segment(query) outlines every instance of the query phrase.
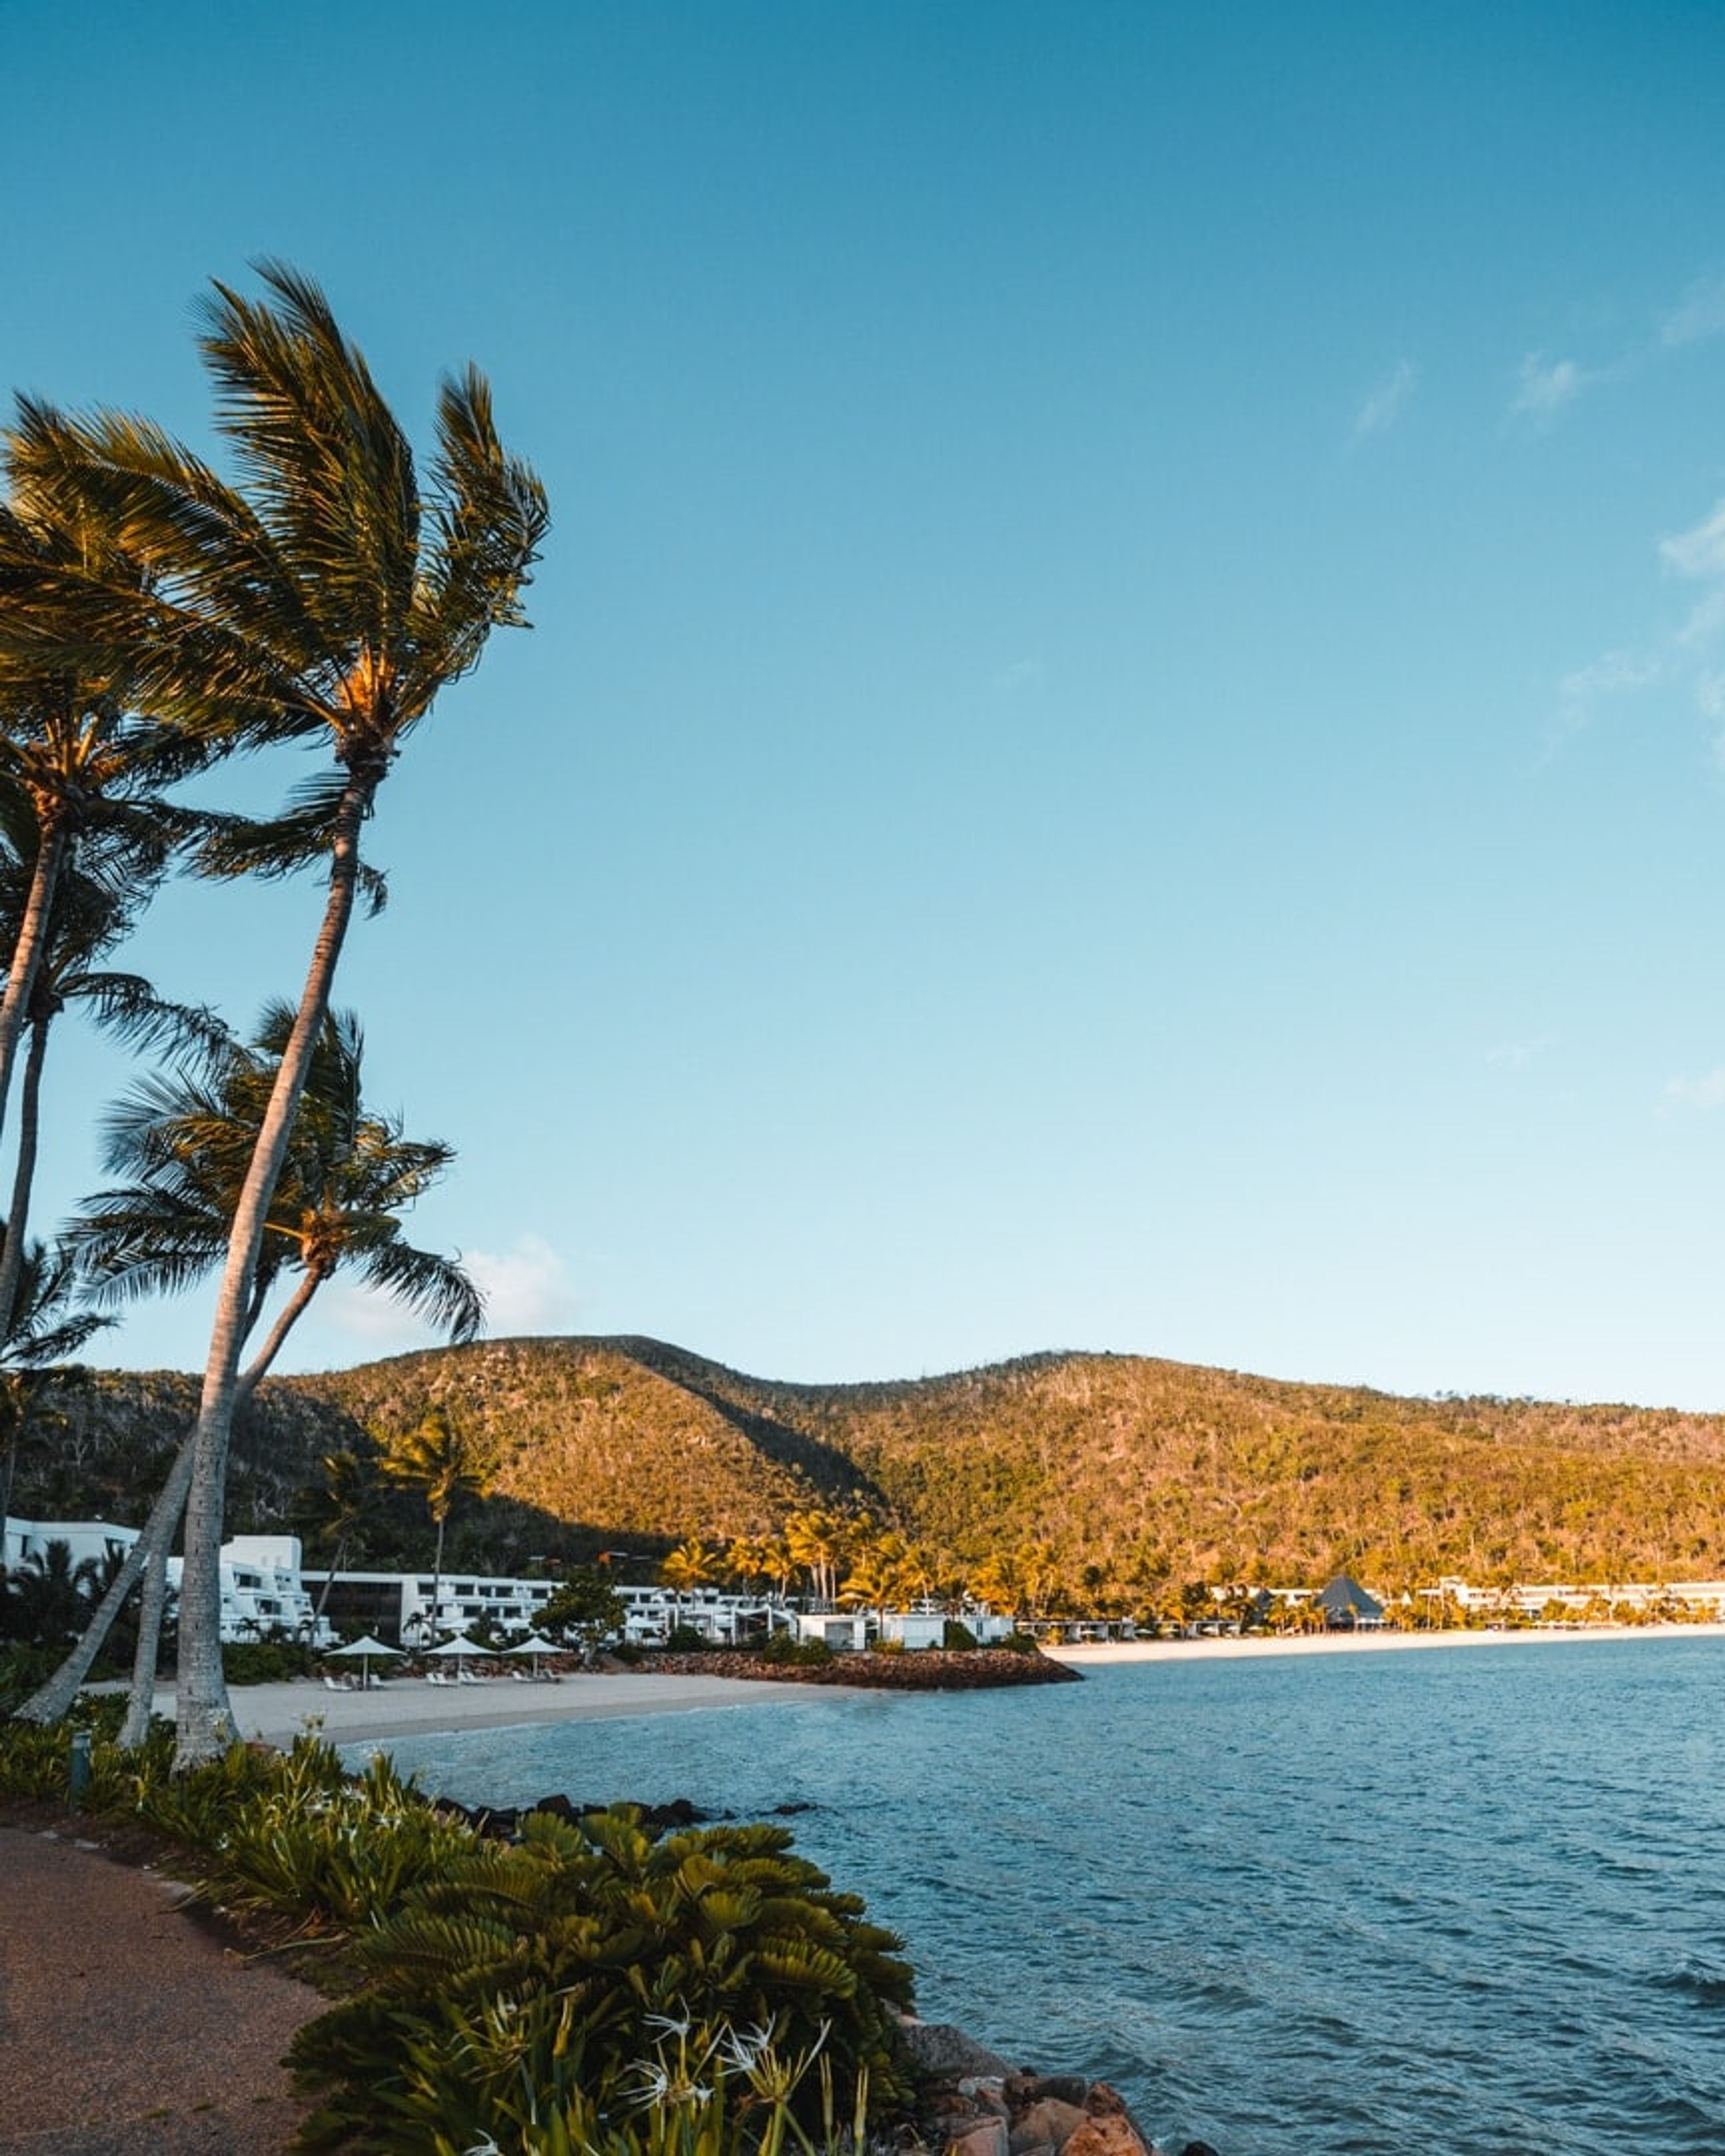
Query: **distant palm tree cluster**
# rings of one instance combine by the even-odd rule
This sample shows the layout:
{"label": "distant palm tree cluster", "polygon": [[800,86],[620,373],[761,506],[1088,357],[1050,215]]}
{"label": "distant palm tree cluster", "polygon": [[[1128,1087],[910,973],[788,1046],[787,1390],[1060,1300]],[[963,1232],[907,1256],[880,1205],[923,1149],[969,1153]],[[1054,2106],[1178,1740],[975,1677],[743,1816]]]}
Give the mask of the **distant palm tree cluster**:
{"label": "distant palm tree cluster", "polygon": [[[81,1647],[26,1710],[42,1719],[64,1710],[114,1614],[145,1577],[133,1707],[148,1702],[167,1553],[184,1517],[178,1661],[178,1759],[209,1758],[232,1732],[219,1646],[219,1553],[233,1422],[315,1294],[339,1269],[396,1297],[458,1341],[478,1330],[480,1299],[457,1265],[406,1241],[400,1219],[453,1158],[364,1102],[359,1022],[331,1005],[338,962],[356,910],[382,901],[382,878],[361,845],[389,769],[443,687],[475,666],[493,627],[522,624],[521,596],[548,521],[540,482],[498,439],[487,383],[471,367],[441,385],[434,455],[424,468],[319,288],[288,267],[262,264],[260,300],[217,284],[203,308],[200,344],[232,470],[228,476],[146,418],[111,410],[78,415],[23,395],[0,438],[0,934],[8,954],[0,1005],[0,1128],[14,1163],[0,1259],[0,1524],[31,1408],[32,1374],[74,1353],[128,1300],[220,1277],[200,1404],[141,1537],[109,1588]],[[172,1001],[109,963],[168,875],[280,877],[305,870],[322,879],[324,896],[304,982],[293,998],[270,1000],[249,1040],[201,1005]],[[50,1029],[65,1009],[81,1009],[161,1060],[110,1113],[102,1136],[110,1184],[48,1245],[27,1237]],[[271,818],[188,805],[182,789],[234,756],[309,746],[326,760]]]}

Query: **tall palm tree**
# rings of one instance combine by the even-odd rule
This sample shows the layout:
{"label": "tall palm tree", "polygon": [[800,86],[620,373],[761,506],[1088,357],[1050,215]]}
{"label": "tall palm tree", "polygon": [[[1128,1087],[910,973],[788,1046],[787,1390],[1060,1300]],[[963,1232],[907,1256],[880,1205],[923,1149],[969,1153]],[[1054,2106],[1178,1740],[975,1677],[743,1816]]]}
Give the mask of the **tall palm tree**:
{"label": "tall palm tree", "polygon": [[436,1530],[431,1615],[434,1629],[440,1598],[443,1557],[446,1526],[456,1500],[465,1495],[482,1495],[489,1485],[492,1466],[470,1432],[456,1422],[442,1405],[433,1404],[416,1424],[385,1442],[382,1463],[384,1475],[414,1490],[424,1499]]}
{"label": "tall palm tree", "polygon": [[[329,1015],[295,1117],[289,1156],[273,1197],[245,1331],[248,1338],[262,1322],[271,1291],[292,1275],[298,1277],[236,1383],[237,1403],[249,1399],[320,1287],[341,1270],[392,1296],[457,1342],[474,1337],[483,1321],[483,1297],[456,1262],[403,1240],[399,1217],[440,1178],[454,1156],[444,1142],[405,1139],[398,1120],[367,1111],[362,1099],[363,1036],[352,1013]],[[141,1082],[108,1116],[104,1165],[132,1179],[89,1199],[63,1239],[96,1302],[112,1304],[188,1287],[220,1263],[293,1013],[281,1003],[267,1006],[254,1046],[228,1040],[218,1069],[188,1065]],[[165,1598],[166,1561],[190,1487],[192,1458],[188,1439],[113,1590],[105,1595],[74,1654],[22,1710],[44,1722],[64,1712],[138,1577],[145,1578],[131,1707],[121,1734],[126,1743],[141,1743],[147,1724]]]}
{"label": "tall palm tree", "polygon": [[493,627],[524,623],[520,598],[548,521],[543,490],[529,468],[501,448],[485,380],[473,367],[442,384],[434,461],[422,478],[405,436],[317,286],[284,264],[262,264],[270,299],[253,302],[219,283],[205,310],[202,349],[217,389],[217,418],[241,473],[237,488],[147,422],[114,413],[79,418],[23,403],[12,443],[12,463],[58,507],[125,538],[126,559],[142,566],[144,595],[117,577],[90,578],[74,591],[82,633],[94,645],[131,654],[141,706],[206,738],[257,743],[325,742],[333,765],[269,826],[234,825],[206,859],[214,871],[280,873],[316,861],[326,871],[325,906],[300,1001],[233,1222],[200,1399],[182,1593],[177,1760],[184,1767],[213,1756],[234,1732],[219,1657],[219,1558],[227,1459],[244,1343],[271,1199],[364,875],[360,834],[393,759],[443,688],[475,666]]}

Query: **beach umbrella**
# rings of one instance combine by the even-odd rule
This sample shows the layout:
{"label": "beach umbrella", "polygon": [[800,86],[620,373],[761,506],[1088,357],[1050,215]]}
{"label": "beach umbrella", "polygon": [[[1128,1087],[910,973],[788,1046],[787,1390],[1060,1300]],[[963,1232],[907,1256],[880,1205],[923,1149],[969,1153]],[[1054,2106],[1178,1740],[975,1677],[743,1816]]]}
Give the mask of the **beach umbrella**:
{"label": "beach umbrella", "polygon": [[463,1658],[469,1656],[480,1656],[490,1651],[470,1638],[459,1634],[449,1640],[429,1650],[431,1656],[439,1658],[453,1658],[457,1661],[458,1673]]}
{"label": "beach umbrella", "polygon": [[330,1650],[331,1657],[354,1657],[362,1660],[362,1686],[369,1685],[369,1661],[372,1657],[398,1657],[402,1651],[368,1634],[357,1640]]}
{"label": "beach umbrella", "polygon": [[535,1632],[530,1631],[523,1640],[512,1645],[504,1651],[510,1656],[531,1656],[534,1676],[538,1676],[540,1658],[543,1655],[563,1651],[557,1645]]}

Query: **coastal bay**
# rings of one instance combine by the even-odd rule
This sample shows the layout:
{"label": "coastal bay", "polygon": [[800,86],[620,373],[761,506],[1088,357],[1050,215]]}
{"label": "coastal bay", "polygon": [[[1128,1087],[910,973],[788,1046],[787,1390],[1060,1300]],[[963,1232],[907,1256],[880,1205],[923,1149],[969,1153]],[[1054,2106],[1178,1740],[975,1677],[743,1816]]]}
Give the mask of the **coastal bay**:
{"label": "coastal bay", "polygon": [[691,1799],[706,1810],[749,1816],[793,1806],[798,1845],[906,1938],[924,2015],[968,2026],[1016,2062],[1087,2074],[1117,2085],[1161,2144],[1201,2138],[1231,2156],[1440,2147],[1465,2156],[1538,2147],[1544,2156],[1619,2156],[1625,2146],[1700,2156],[1725,2140],[1725,2076],[1718,2071],[1712,2020],[1725,1989],[1725,1892],[1714,1853],[1725,1825],[1725,1739],[1712,1707],[1725,1661],[1717,1635],[1686,1630],[1625,1635],[1440,1635],[1429,1650],[1301,1648],[1255,1656],[1209,1641],[1133,1664],[1086,1662],[1090,1682],[1045,1691],[911,1697],[825,1691],[769,1703],[705,1691],[718,1712],[654,1713],[645,1677],[633,1714],[556,1716],[509,1732],[471,1727],[390,1744],[426,1785],[470,1802],[518,1803],[562,1789],[583,1799]]}

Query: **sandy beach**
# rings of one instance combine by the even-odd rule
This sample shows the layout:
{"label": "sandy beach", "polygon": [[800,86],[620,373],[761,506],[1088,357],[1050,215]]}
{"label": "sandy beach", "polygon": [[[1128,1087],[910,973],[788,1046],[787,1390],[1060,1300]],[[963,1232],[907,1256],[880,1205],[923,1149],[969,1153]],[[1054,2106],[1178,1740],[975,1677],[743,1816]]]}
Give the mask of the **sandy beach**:
{"label": "sandy beach", "polygon": [[[851,1695],[842,1688],[721,1677],[627,1673],[568,1675],[555,1683],[518,1683],[506,1677],[459,1686],[434,1686],[411,1676],[389,1680],[362,1691],[331,1691],[316,1680],[233,1687],[230,1703],[243,1736],[285,1748],[310,1729],[333,1744],[374,1743],[454,1730],[800,1702]],[[172,1688],[161,1688],[155,1697],[155,1712],[171,1720],[176,1709]]]}
{"label": "sandy beach", "polygon": [[[782,1704],[815,1705],[825,1698],[855,1697],[851,1688],[716,1676],[618,1671],[570,1675],[552,1684],[494,1679],[470,1685],[434,1686],[411,1676],[392,1679],[362,1691],[331,1691],[315,1679],[233,1688],[229,1697],[243,1736],[284,1748],[310,1729],[334,1744],[377,1743],[448,1731]],[[1564,1646],[1604,1640],[1642,1641],[1686,1638],[1725,1639],[1725,1624],[1677,1626],[1591,1627],[1582,1630],[1322,1635],[1312,1638],[1166,1640],[1064,1645],[1047,1650],[1051,1658],[1077,1670],[1142,1662],[1177,1661],[1204,1666],[1265,1658],[1481,1650],[1507,1645]],[[156,1712],[171,1719],[175,1710],[172,1690],[162,1687],[156,1696]]]}
{"label": "sandy beach", "polygon": [[1510,1645],[1574,1645],[1604,1640],[1653,1640],[1692,1638],[1725,1639],[1725,1624],[1706,1623],[1692,1625],[1601,1625],[1574,1629],[1461,1630],[1406,1633],[1397,1631],[1323,1634],[1308,1637],[1251,1636],[1240,1639],[1164,1640],[1065,1645],[1045,1649],[1050,1657],[1078,1670],[1119,1664],[1158,1661],[1212,1662],[1277,1657],[1379,1654],[1450,1649],[1474,1650]]}

